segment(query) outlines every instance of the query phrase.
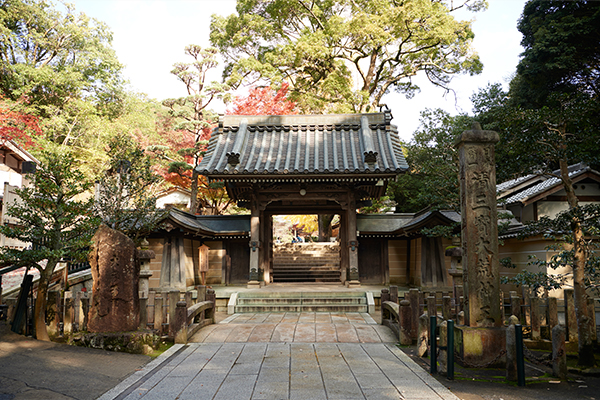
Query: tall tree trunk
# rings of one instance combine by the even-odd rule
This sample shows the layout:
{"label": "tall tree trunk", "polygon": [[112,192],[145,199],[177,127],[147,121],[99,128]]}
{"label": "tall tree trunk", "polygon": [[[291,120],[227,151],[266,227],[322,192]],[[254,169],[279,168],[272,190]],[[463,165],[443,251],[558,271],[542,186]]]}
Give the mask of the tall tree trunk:
{"label": "tall tree trunk", "polygon": [[333,219],[335,215],[333,214],[319,214],[318,217],[318,233],[319,231],[318,240],[320,242],[329,242],[332,235],[332,231],[331,224]]}
{"label": "tall tree trunk", "polygon": [[196,214],[198,206],[198,185],[199,173],[195,170],[196,166],[194,166],[194,168],[192,172],[191,184],[191,188],[190,213],[192,214]]}
{"label": "tall tree trunk", "polygon": [[[585,285],[585,274],[586,252],[583,244],[584,240],[584,235],[580,221],[574,218],[571,223],[571,229],[573,237],[573,245],[574,259],[572,267],[573,271],[573,275],[574,297],[578,330],[578,366],[590,367],[595,365],[592,336],[592,321],[589,314],[588,301]],[[560,163],[561,178],[567,195],[567,199],[570,209],[578,207],[578,199],[574,192],[573,184],[568,173],[568,162],[561,158]]]}

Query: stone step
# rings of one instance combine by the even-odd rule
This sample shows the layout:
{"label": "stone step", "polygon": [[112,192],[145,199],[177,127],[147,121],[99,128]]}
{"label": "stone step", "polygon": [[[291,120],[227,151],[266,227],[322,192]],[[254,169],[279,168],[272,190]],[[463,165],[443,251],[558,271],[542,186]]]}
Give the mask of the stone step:
{"label": "stone step", "polygon": [[316,306],[339,305],[362,305],[366,304],[366,297],[326,298],[276,298],[272,297],[266,298],[260,298],[238,298],[237,305],[263,305],[267,306],[278,305],[307,305]]}
{"label": "stone step", "polygon": [[302,264],[286,264],[284,265],[273,265],[273,270],[295,270],[293,269],[300,270],[339,270],[340,268],[339,264],[312,265]]}
{"label": "stone step", "polygon": [[316,306],[312,305],[275,305],[271,306],[235,306],[235,313],[266,313],[289,312],[353,312],[366,313],[368,309],[367,305],[320,305]]}

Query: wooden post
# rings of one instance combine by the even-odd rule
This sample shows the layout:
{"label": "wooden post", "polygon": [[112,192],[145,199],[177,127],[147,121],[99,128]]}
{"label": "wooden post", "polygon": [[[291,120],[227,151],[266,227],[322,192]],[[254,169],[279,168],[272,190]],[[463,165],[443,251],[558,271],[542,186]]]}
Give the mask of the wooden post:
{"label": "wooden post", "polygon": [[398,286],[390,285],[389,287],[389,291],[390,301],[396,303],[398,303]]}
{"label": "wooden post", "polygon": [[510,293],[511,315],[513,315],[517,317],[523,324],[524,322],[521,317],[522,313],[521,312],[521,300],[518,295],[516,291],[511,291]]}
{"label": "wooden post", "polygon": [[558,319],[558,306],[557,301],[558,299],[554,297],[548,297],[547,302],[548,300],[547,315],[547,324],[550,330],[552,330],[555,326],[559,324]]}
{"label": "wooden post", "polygon": [[206,295],[206,301],[211,301],[213,304],[212,308],[206,310],[205,315],[205,319],[210,320],[213,325],[215,320],[216,300],[216,295],[214,289],[208,289]]}
{"label": "wooden post", "polygon": [[411,338],[416,339],[418,334],[419,320],[420,315],[419,313],[420,307],[419,300],[420,298],[419,293],[419,289],[413,288],[409,290],[409,298],[411,309]]}
{"label": "wooden post", "polygon": [[437,312],[436,299],[432,294],[435,295],[435,293],[431,293],[427,298],[427,313],[428,317],[435,316],[437,316]]}
{"label": "wooden post", "polygon": [[442,298],[442,316],[444,320],[448,320],[452,318],[451,313],[451,302],[452,298],[448,295],[444,295]]}
{"label": "wooden post", "polygon": [[569,342],[578,342],[578,335],[576,315],[575,305],[574,298],[574,289],[564,289],[565,318],[566,322],[567,330],[567,337]]}
{"label": "wooden post", "polygon": [[188,339],[187,336],[187,305],[185,301],[178,301],[176,304],[176,309],[174,317],[169,327],[173,326],[174,338],[174,342],[177,344],[186,344]]}
{"label": "wooden post", "polygon": [[88,324],[89,320],[89,308],[90,300],[87,293],[83,293],[81,300],[82,316],[82,320],[80,328],[83,331],[87,331]]}
{"label": "wooden post", "polygon": [[530,303],[531,335],[531,340],[540,340],[541,338],[540,314],[539,299],[538,297],[531,297],[529,303]]}
{"label": "wooden post", "polygon": [[156,330],[158,335],[162,337],[163,327],[163,298],[159,296],[157,296],[154,300],[154,330]]}
{"label": "wooden post", "polygon": [[79,331],[80,329],[81,297],[81,292],[76,292],[73,304],[73,323],[72,332],[74,333]]}
{"label": "wooden post", "polygon": [[399,306],[399,339],[401,345],[408,345],[412,344],[412,338],[411,333],[412,325],[411,316],[412,312],[409,300],[401,300]]}
{"label": "wooden post", "polygon": [[148,321],[148,298],[142,297],[141,296],[139,300],[140,304],[140,320],[139,329],[143,330],[147,329]]}
{"label": "wooden post", "polygon": [[389,289],[385,288],[381,290],[381,297],[380,297],[382,316],[382,321],[388,319],[390,319],[390,315],[389,310],[387,310],[384,306],[385,301],[390,301],[390,298]]}
{"label": "wooden post", "polygon": [[175,337],[177,327],[172,324],[175,320],[175,316],[177,304],[180,300],[180,291],[170,291],[168,294],[168,317],[169,329],[168,333],[169,337]]}

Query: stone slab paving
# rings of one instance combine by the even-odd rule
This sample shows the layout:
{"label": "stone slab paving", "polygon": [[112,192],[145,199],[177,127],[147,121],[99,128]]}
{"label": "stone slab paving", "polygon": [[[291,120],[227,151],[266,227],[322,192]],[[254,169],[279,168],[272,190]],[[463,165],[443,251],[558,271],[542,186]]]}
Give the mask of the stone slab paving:
{"label": "stone slab paving", "polygon": [[295,399],[301,400],[320,399],[392,399],[411,400],[438,399],[457,400],[457,398],[395,346],[397,340],[388,328],[377,324],[368,313],[266,313],[262,314],[235,314],[216,324],[204,328],[191,338],[189,345],[176,345],[152,363],[153,367],[144,368],[103,396],[101,400],[118,399],[122,400],[185,399],[246,399],[250,400]]}
{"label": "stone slab paving", "polygon": [[385,343],[276,343],[272,342],[256,343],[209,343],[205,342],[174,346],[167,352],[153,362],[155,368],[148,368],[135,374],[100,398],[101,400],[118,399],[166,400],[173,399],[234,399],[238,400],[287,399],[307,400],[312,399],[382,399],[419,400],[432,399],[459,400],[451,392],[422,369],[393,344]]}
{"label": "stone slab paving", "polygon": [[334,343],[394,343],[398,340],[388,328],[377,324],[368,313],[308,313],[261,313],[235,314],[228,317],[218,324],[212,325],[201,330],[191,338],[189,342],[204,343],[232,343],[263,342]]}

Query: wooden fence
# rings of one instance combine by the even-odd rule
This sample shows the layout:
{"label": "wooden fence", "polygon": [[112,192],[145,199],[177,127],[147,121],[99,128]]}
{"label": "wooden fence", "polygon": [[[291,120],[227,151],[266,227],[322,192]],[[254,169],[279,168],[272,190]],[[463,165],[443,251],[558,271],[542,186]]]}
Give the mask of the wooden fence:
{"label": "wooden fence", "polygon": [[[187,339],[204,326],[214,323],[215,303],[216,298],[214,290],[198,285],[194,290],[183,293],[176,291],[164,292],[150,291],[147,297],[140,297],[140,329],[149,329],[154,331],[160,336],[175,340],[179,343],[186,343]],[[57,337],[69,336],[74,333],[87,330],[89,309],[92,302],[92,294],[84,291],[73,292],[50,291],[48,295],[48,302],[46,319],[49,335]],[[35,298],[30,296],[27,302],[27,316],[20,327],[13,329],[25,334],[32,334],[33,306]],[[6,299],[7,317],[12,325],[17,305],[17,299]]]}

